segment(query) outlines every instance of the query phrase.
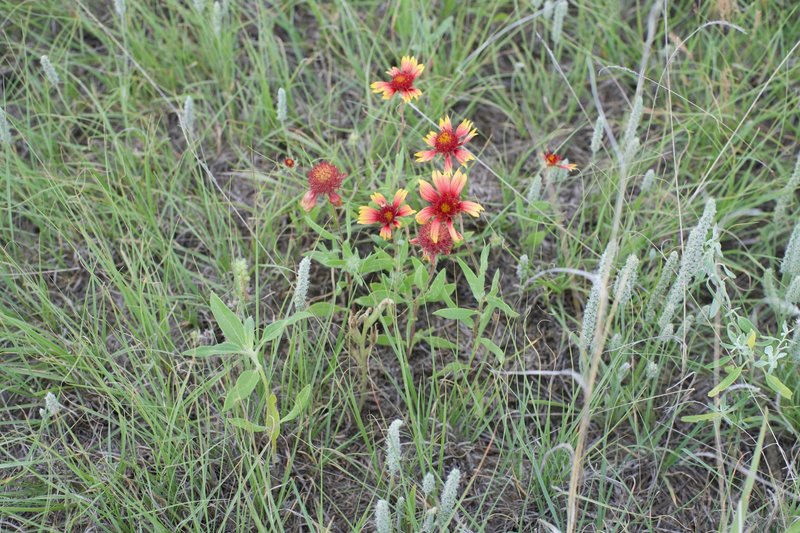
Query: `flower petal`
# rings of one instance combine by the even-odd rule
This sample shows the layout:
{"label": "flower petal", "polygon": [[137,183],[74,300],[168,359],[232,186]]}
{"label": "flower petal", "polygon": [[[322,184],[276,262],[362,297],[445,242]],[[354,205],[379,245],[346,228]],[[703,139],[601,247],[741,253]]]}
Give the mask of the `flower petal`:
{"label": "flower petal", "polygon": [[401,205],[397,210],[397,212],[395,216],[398,218],[412,215],[416,211],[407,205]]}
{"label": "flower petal", "polygon": [[437,221],[431,225],[430,230],[430,238],[433,243],[438,243],[439,237],[439,232],[441,224]]}
{"label": "flower petal", "polygon": [[415,218],[416,222],[420,224],[425,224],[435,215],[435,211],[433,207],[429,206],[424,208],[418,212]]}
{"label": "flower petal", "polygon": [[460,164],[463,165],[475,158],[469,151],[463,148],[457,148],[453,153],[453,155]]}
{"label": "flower petal", "polygon": [[338,193],[332,191],[332,192],[328,193],[328,198],[332,205],[337,206],[341,206],[343,202],[342,198],[341,197]]}
{"label": "flower petal", "polygon": [[451,131],[452,133],[452,124],[449,116],[443,116],[439,121],[439,127],[441,131]]}
{"label": "flower petal", "polygon": [[450,191],[452,195],[458,196],[460,195],[467,181],[467,175],[458,168],[450,181]]}
{"label": "flower petal", "polygon": [[392,206],[398,209],[405,199],[408,193],[407,189],[398,189],[395,194],[393,199]]}
{"label": "flower petal", "polygon": [[417,61],[415,57],[409,56],[404,56],[401,60],[401,70],[405,72],[410,72],[416,69]]}
{"label": "flower petal", "polygon": [[377,192],[376,192],[370,196],[371,200],[381,207],[383,207],[387,205],[387,203],[386,199],[381,193]]}
{"label": "flower petal", "polygon": [[301,205],[306,212],[310,211],[316,205],[317,199],[317,194],[312,191],[307,191],[303,197],[301,201]]}
{"label": "flower petal", "polygon": [[452,160],[450,154],[444,154],[444,164],[443,169],[445,173],[448,173],[452,172],[453,165],[452,164]]}
{"label": "flower petal", "polygon": [[449,219],[447,223],[447,228],[451,237],[454,242],[458,242],[462,240],[463,238],[457,231],[454,226],[453,220]]}
{"label": "flower petal", "polygon": [[443,173],[433,169],[432,174],[432,178],[433,184],[436,189],[440,195],[445,195],[451,193],[451,176],[447,173]]}
{"label": "flower petal", "polygon": [[361,206],[359,209],[358,224],[362,224],[367,225],[376,223],[380,221],[380,211],[371,207],[367,206]]}
{"label": "flower petal", "polygon": [[470,131],[472,127],[472,123],[469,119],[465,119],[460,123],[456,129],[456,135],[459,137],[463,137],[469,135]]}
{"label": "flower petal", "polygon": [[424,151],[419,151],[414,154],[416,158],[416,162],[426,162],[430,161],[434,158],[436,154],[436,150],[428,150]]}
{"label": "flower petal", "polygon": [[440,197],[439,193],[426,181],[421,179],[419,181],[420,192],[420,196],[425,200],[432,203],[438,201]]}
{"label": "flower petal", "polygon": [[412,89],[404,90],[400,92],[402,100],[407,103],[415,99],[418,99],[422,94],[421,90],[414,88],[410,88]]}
{"label": "flower petal", "polygon": [[392,228],[388,225],[384,225],[381,229],[379,235],[385,240],[390,240],[392,237]]}
{"label": "flower petal", "polygon": [[474,217],[478,217],[484,209],[481,205],[475,202],[469,201],[463,201],[459,203],[459,210],[465,212]]}
{"label": "flower petal", "polygon": [[379,81],[371,84],[371,89],[373,93],[383,93],[383,99],[390,99],[394,95],[395,91],[388,82]]}
{"label": "flower petal", "polygon": [[437,133],[433,131],[431,131],[425,136],[424,141],[427,144],[432,147],[436,146],[435,145],[435,141]]}

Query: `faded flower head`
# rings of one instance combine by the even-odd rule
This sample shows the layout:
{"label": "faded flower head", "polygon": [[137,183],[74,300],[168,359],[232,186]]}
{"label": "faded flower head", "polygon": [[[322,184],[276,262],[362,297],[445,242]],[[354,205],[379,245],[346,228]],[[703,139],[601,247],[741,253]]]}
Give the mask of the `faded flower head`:
{"label": "faded flower head", "polygon": [[377,192],[371,195],[372,202],[378,205],[378,209],[368,206],[361,206],[359,209],[358,223],[366,225],[373,224],[381,224],[380,236],[387,241],[392,238],[392,230],[401,227],[401,223],[400,218],[412,215],[415,211],[409,206],[403,203],[408,193],[406,189],[399,189],[395,194],[392,203],[388,203],[386,199],[382,194]]}
{"label": "faded flower head", "polygon": [[454,131],[449,115],[439,120],[439,132],[431,131],[424,139],[430,149],[417,152],[415,155],[417,162],[425,162],[433,160],[438,155],[442,155],[444,159],[444,170],[447,174],[453,170],[453,158],[462,166],[475,157],[463,146],[478,134],[470,120],[463,120]]}
{"label": "faded flower head", "polygon": [[387,71],[387,75],[390,77],[390,81],[376,81],[371,84],[371,88],[374,93],[383,93],[382,98],[386,100],[399,93],[404,102],[408,102],[421,96],[422,92],[414,86],[415,79],[424,71],[424,65],[418,63],[415,57],[409,56],[404,56],[401,61],[401,67],[393,67]]}
{"label": "faded flower head", "polygon": [[[429,261],[434,262],[438,255],[449,255],[453,246],[453,241],[445,226],[439,221],[434,219],[418,227],[417,237],[409,241],[413,244],[417,244],[422,248],[423,256]],[[437,240],[433,240],[431,236],[434,225],[436,228]]]}
{"label": "faded flower head", "polygon": [[309,212],[316,204],[319,195],[327,195],[331,203],[336,206],[340,206],[343,202],[341,197],[337,192],[347,174],[340,172],[336,166],[328,162],[320,162],[312,167],[308,174],[308,182],[309,190],[304,196],[301,202],[302,207]]}

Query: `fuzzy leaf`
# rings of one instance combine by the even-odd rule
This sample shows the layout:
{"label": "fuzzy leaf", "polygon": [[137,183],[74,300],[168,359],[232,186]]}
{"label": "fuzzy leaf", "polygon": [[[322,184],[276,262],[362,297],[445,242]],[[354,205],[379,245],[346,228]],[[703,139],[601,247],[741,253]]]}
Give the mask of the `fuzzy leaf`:
{"label": "fuzzy leaf", "polygon": [[259,379],[258,373],[253,370],[244,370],[239,376],[234,387],[227,394],[222,410],[224,412],[230,410],[237,403],[250,396],[257,384]]}
{"label": "fuzzy leaf", "polygon": [[312,388],[310,384],[307,384],[296,396],[294,405],[290,411],[280,421],[280,423],[285,423],[294,419],[302,413],[309,404]]}
{"label": "fuzzy leaf", "polygon": [[726,389],[735,382],[742,372],[742,367],[733,367],[728,370],[728,374],[718,385],[713,388],[708,392],[708,396],[712,397],[716,396]]}
{"label": "fuzzy leaf", "polygon": [[210,301],[210,306],[213,316],[223,333],[227,341],[237,344],[242,348],[246,348],[246,339],[244,326],[241,321],[222,301],[216,294],[212,293]]}
{"label": "fuzzy leaf", "polygon": [[792,399],[793,395],[792,391],[778,378],[771,374],[765,373],[765,379],[768,386],[774,391],[780,394],[780,395],[788,400]]}

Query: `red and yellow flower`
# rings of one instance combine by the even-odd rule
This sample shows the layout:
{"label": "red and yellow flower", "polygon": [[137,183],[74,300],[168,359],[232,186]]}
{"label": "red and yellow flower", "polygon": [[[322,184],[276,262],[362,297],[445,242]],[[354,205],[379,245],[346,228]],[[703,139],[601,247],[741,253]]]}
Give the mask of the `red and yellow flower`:
{"label": "red and yellow flower", "polygon": [[371,88],[374,93],[383,93],[382,98],[386,100],[399,93],[404,102],[408,102],[421,96],[422,92],[414,86],[414,82],[424,69],[424,65],[418,63],[415,57],[408,56],[404,56],[401,61],[401,67],[393,67],[386,72],[392,78],[388,81],[376,81],[371,84]]}
{"label": "red and yellow flower", "polygon": [[546,167],[555,167],[572,171],[577,170],[577,165],[573,163],[566,164],[561,162],[566,160],[561,156],[548,149],[543,153],[543,157]]}
{"label": "red and yellow flower", "polygon": [[335,206],[340,206],[342,203],[342,197],[336,192],[341,185],[346,175],[339,170],[336,166],[328,162],[321,162],[312,167],[312,169],[307,173],[309,189],[303,197],[301,201],[301,205],[306,211],[310,211],[316,204],[319,195],[327,195],[331,203]]}
{"label": "red and yellow flower", "polygon": [[427,224],[432,218],[440,223],[430,227],[430,238],[435,244],[440,237],[440,229],[447,229],[447,239],[457,242],[463,238],[454,227],[454,218],[465,213],[477,218],[485,208],[475,202],[461,200],[461,193],[467,181],[467,176],[458,169],[453,175],[449,172],[442,173],[434,170],[432,174],[433,185],[423,180],[419,180],[420,188],[420,196],[431,205],[422,209],[416,216],[416,221],[421,224]]}
{"label": "red and yellow flower", "polygon": [[[436,259],[437,255],[447,255],[451,252],[453,245],[453,241],[441,222],[434,219],[425,224],[418,227],[417,237],[410,240],[410,243],[420,245],[424,258],[433,263]],[[434,234],[438,235],[437,239],[433,239]]]}
{"label": "red and yellow flower", "polygon": [[415,153],[417,162],[425,162],[430,161],[440,154],[444,157],[444,169],[446,173],[452,171],[454,158],[462,166],[475,157],[463,146],[478,134],[470,120],[463,120],[454,131],[450,118],[446,116],[439,120],[439,132],[431,131],[423,140],[432,148]]}
{"label": "red and yellow flower", "polygon": [[386,240],[391,239],[393,229],[401,227],[401,223],[400,218],[412,215],[415,211],[408,205],[403,203],[408,193],[406,189],[399,189],[395,194],[392,203],[388,203],[386,199],[382,194],[377,192],[371,195],[372,201],[380,207],[378,209],[368,206],[361,206],[359,209],[358,223],[366,225],[375,224],[381,224],[380,236]]}

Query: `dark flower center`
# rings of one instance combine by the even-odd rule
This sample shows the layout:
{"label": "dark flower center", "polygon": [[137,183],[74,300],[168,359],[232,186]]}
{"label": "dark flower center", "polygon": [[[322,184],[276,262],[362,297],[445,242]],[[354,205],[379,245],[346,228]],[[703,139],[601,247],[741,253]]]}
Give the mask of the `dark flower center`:
{"label": "dark flower center", "polygon": [[436,136],[435,143],[435,148],[438,152],[445,153],[453,152],[459,145],[458,139],[451,131],[443,131]]}
{"label": "dark flower center", "polygon": [[383,213],[382,216],[383,218],[387,223],[392,221],[394,218],[394,214],[392,210],[388,208],[385,208]]}
{"label": "dark flower center", "polygon": [[441,214],[443,218],[448,218],[456,214],[458,206],[458,199],[448,195],[440,198],[436,206],[436,211]]}
{"label": "dark flower center", "polygon": [[413,78],[407,74],[402,73],[395,75],[391,81],[392,88],[398,91],[405,91],[411,89],[413,84]]}

